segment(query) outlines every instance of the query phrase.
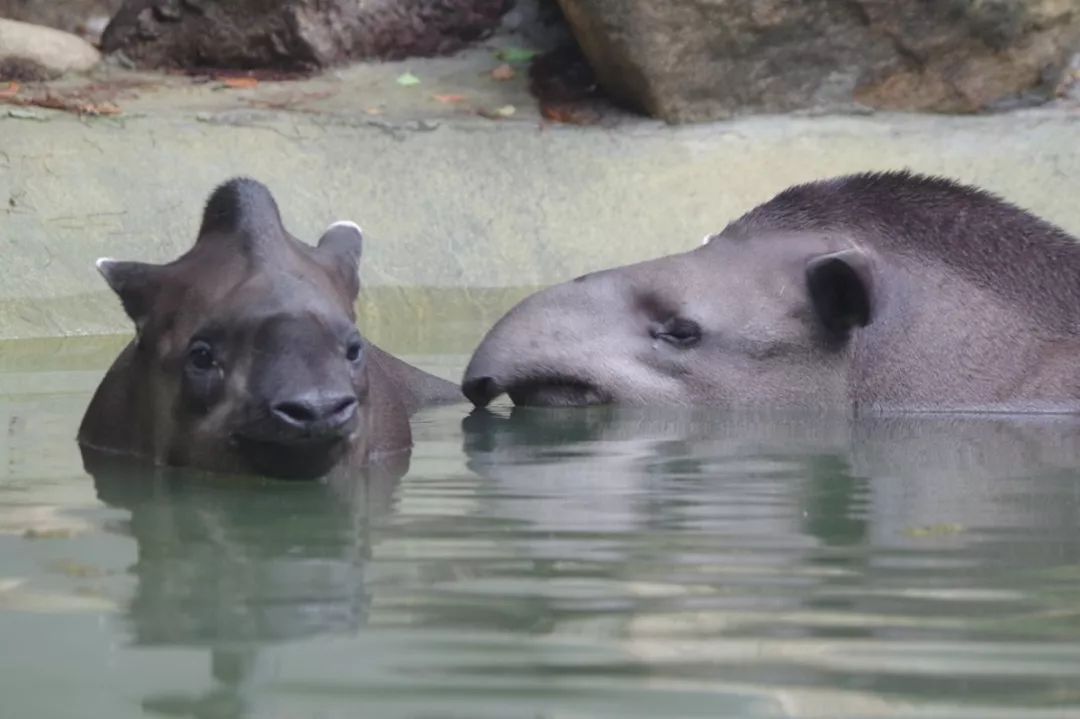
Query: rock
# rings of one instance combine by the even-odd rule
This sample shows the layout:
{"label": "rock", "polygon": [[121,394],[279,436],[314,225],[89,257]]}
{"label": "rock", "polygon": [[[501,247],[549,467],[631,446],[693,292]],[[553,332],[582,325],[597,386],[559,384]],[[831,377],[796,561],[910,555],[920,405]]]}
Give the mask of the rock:
{"label": "rock", "polygon": [[1060,76],[1055,89],[1055,96],[1075,102],[1080,102],[1080,51],[1069,60]]}
{"label": "rock", "polygon": [[51,27],[76,34],[92,42],[96,41],[108,20],[121,5],[122,0],[0,0],[0,17]]}
{"label": "rock", "polygon": [[6,82],[10,81],[27,82],[41,82],[55,79],[60,76],[60,73],[53,71],[37,62],[20,57],[2,57],[0,61],[0,81]]}
{"label": "rock", "polygon": [[486,35],[496,28],[511,0],[126,0],[102,35],[102,47],[107,52],[118,52],[141,67],[264,69],[300,71],[330,66],[349,60],[368,58],[389,59],[446,54]]}
{"label": "rock", "polygon": [[95,66],[101,59],[98,51],[84,40],[74,35],[51,28],[0,18],[0,80],[40,80],[52,78],[66,72],[84,72]]}
{"label": "rock", "polygon": [[1080,44],[1080,0],[817,0],[811,3],[794,0],[664,0],[558,0],[602,87],[614,98],[670,122],[701,121],[746,112],[781,112],[802,109],[835,109],[858,104],[878,109],[947,112],[977,112],[1036,88],[1045,88]]}

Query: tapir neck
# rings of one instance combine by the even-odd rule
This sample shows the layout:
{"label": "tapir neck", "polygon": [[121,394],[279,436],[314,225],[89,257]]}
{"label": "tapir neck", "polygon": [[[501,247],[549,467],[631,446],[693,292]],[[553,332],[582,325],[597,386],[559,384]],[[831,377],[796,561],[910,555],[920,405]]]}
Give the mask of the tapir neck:
{"label": "tapir neck", "polygon": [[368,344],[369,363],[377,368],[377,372],[396,388],[400,401],[410,416],[422,407],[434,404],[443,404],[463,401],[464,397],[457,385],[419,369],[382,350],[373,344]]}
{"label": "tapir neck", "polygon": [[140,366],[137,345],[134,339],[125,348],[113,363],[95,392],[79,429],[78,442],[92,448],[113,453],[155,457],[154,437],[142,430],[154,426],[152,400],[149,392],[136,378],[142,377],[146,370]]}
{"label": "tapir neck", "polygon": [[850,389],[855,407],[873,409],[1003,411],[1080,411],[1080,336],[1073,330],[1047,330],[1031,310],[1005,299],[1001,294],[962,278],[944,268],[894,259],[879,292],[878,305],[872,324],[858,332],[854,340]]}
{"label": "tapir neck", "polygon": [[364,404],[365,423],[364,436],[354,449],[354,462],[363,463],[410,449],[412,445],[411,429],[408,419],[409,415],[398,394],[392,381],[377,363],[369,361],[366,368],[369,389]]}

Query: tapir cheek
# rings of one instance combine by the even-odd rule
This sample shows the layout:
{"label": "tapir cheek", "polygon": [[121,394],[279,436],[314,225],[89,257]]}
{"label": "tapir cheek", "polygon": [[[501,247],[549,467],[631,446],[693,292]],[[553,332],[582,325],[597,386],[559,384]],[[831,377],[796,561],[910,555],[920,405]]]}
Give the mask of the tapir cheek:
{"label": "tapir cheek", "polygon": [[183,398],[189,410],[196,412],[205,412],[220,403],[224,396],[225,390],[225,380],[223,370],[216,368],[209,371],[199,372],[185,371],[182,385],[182,392]]}

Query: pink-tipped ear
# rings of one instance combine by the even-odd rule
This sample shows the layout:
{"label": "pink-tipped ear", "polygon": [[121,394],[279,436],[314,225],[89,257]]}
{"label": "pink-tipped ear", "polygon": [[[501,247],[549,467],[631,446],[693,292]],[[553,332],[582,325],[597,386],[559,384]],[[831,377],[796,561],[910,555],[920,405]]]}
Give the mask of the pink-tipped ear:
{"label": "pink-tipped ear", "polygon": [[355,298],[359,292],[359,265],[363,248],[363,233],[359,225],[350,221],[339,221],[330,225],[323,234],[317,245],[317,253],[320,261],[334,272],[345,282],[346,290]]}
{"label": "pink-tipped ear", "polygon": [[356,223],[351,221],[343,220],[332,223],[327,229],[327,232],[336,228],[347,228],[353,231],[362,239],[363,233],[362,228]]}

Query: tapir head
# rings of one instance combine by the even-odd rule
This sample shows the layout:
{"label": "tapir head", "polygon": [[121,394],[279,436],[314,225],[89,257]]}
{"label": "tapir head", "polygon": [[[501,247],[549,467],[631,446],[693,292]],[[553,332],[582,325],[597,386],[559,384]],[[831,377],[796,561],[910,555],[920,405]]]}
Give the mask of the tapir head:
{"label": "tapir head", "polygon": [[788,235],[738,237],[716,236],[694,251],[586,275],[527,297],[492,328],[470,360],[463,382],[463,393],[479,407],[505,392],[518,405],[630,404],[811,407],[842,404],[847,396],[854,335],[872,321],[875,306],[874,263],[871,253],[838,236],[799,232]]}
{"label": "tapir head", "polygon": [[219,187],[209,198],[195,247],[175,261],[161,265],[103,259],[97,266],[135,324],[137,337],[106,376],[85,417],[79,439],[89,446],[151,456],[160,463],[291,477],[323,475],[364,441],[368,379],[365,344],[355,326],[354,303],[359,291],[358,268],[362,242],[360,228],[350,222],[331,225],[314,248],[297,240],[284,229],[275,202],[266,187],[249,179],[235,179]]}

